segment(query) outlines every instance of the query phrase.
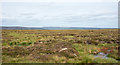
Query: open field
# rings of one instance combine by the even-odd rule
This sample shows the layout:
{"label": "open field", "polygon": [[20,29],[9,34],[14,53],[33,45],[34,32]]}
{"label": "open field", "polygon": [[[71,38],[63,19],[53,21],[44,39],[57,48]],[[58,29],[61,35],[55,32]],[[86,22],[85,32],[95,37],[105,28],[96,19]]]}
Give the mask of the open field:
{"label": "open field", "polygon": [[[118,40],[118,29],[102,29],[98,30],[2,30],[2,53],[3,51],[2,62],[5,63],[117,63],[120,58],[118,55],[118,45],[120,42],[120,40]],[[107,55],[108,56],[104,57],[100,56],[101,57],[96,57],[96,56],[101,53],[103,53]]]}

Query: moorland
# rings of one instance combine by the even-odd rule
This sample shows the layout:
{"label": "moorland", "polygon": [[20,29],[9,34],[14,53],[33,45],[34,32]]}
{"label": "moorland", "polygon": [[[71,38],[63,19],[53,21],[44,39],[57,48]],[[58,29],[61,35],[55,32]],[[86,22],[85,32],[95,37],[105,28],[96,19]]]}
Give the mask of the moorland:
{"label": "moorland", "polygon": [[[120,41],[118,38],[118,29],[97,29],[95,30],[2,30],[2,62],[5,63],[118,63],[120,58],[118,51],[119,46],[118,45],[120,42]],[[103,53],[103,56],[99,56],[102,55]],[[105,55],[107,56],[104,56]]]}

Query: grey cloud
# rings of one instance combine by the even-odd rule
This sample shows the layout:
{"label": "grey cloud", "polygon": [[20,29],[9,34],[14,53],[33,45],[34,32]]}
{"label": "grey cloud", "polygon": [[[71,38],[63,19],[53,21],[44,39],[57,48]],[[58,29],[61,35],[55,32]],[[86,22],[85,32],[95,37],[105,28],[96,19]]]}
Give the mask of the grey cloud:
{"label": "grey cloud", "polygon": [[28,13],[21,13],[21,15],[36,15],[36,13],[32,13],[26,12]]}
{"label": "grey cloud", "polygon": [[104,20],[102,19],[106,20],[117,19],[117,14],[116,14],[113,12],[108,12],[110,13],[107,12],[105,13],[98,13],[94,14],[90,15],[92,14],[86,15],[79,15],[66,17],[66,19],[64,19],[68,22],[72,22],[70,23],[74,22],[72,23],[77,22],[84,22],[89,21],[87,22],[92,21]]}
{"label": "grey cloud", "polygon": [[[4,24],[19,25],[17,24],[22,25],[27,26],[25,25],[34,26],[40,26],[38,25],[43,26],[74,26],[72,25],[77,26],[75,25],[79,26],[83,26],[84,24],[84,26],[88,25],[89,27],[89,25],[94,26],[98,26],[98,23],[102,25],[104,24],[106,24],[104,25],[109,24],[110,21],[112,25],[113,24],[115,23],[113,22],[117,20],[117,16],[116,9],[117,11],[116,5],[115,5],[112,3],[101,3],[97,4],[99,3],[93,4],[94,3],[89,4],[85,3],[68,3],[60,4],[56,3],[58,4],[46,3],[8,3],[4,4],[4,9],[3,13],[6,13],[6,17],[3,23]],[[99,22],[103,21],[102,22],[102,23]]]}

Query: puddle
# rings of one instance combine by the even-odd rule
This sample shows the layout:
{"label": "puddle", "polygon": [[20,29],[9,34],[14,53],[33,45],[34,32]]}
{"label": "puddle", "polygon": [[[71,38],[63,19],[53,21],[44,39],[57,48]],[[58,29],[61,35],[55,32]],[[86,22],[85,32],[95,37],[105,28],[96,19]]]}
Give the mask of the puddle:
{"label": "puddle", "polygon": [[105,54],[102,52],[101,51],[98,55],[94,56],[95,58],[99,57],[100,58],[107,59],[108,58],[107,55],[109,54]]}
{"label": "puddle", "polygon": [[110,53],[111,50],[107,50],[107,54],[106,54],[102,52],[98,53],[95,57],[94,55],[95,58],[99,57],[100,58],[106,59],[110,58],[106,56]]}

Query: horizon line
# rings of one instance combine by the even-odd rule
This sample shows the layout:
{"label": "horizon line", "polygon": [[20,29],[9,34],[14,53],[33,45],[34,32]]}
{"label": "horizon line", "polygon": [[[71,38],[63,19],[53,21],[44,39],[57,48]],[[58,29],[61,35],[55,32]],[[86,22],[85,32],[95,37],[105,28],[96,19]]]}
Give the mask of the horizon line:
{"label": "horizon line", "polygon": [[[28,26],[0,26],[1,27],[31,27],[36,28],[49,27],[64,27],[62,26],[44,26],[40,27]],[[86,26],[82,27],[85,28],[120,28],[120,27],[98,27]],[[81,27],[79,26],[65,26],[68,27]]]}

